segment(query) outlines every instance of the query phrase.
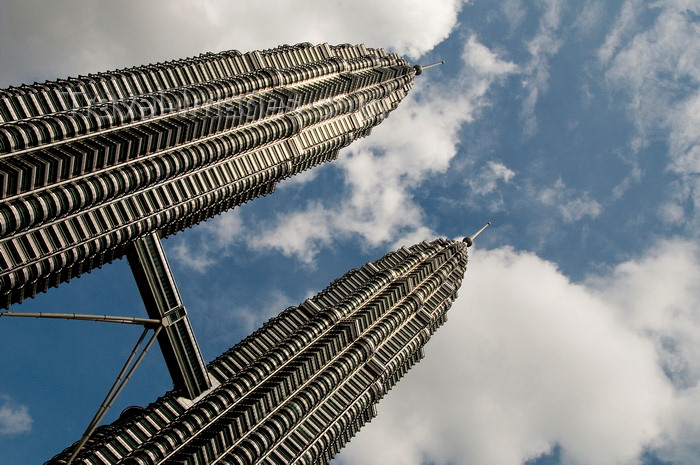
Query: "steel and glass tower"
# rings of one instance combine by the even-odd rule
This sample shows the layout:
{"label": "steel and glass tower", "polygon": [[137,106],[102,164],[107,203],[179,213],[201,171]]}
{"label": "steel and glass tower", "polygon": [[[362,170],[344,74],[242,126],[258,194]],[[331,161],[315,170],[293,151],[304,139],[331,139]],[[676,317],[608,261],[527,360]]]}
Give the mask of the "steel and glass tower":
{"label": "steel and glass tower", "polygon": [[[472,240],[466,237],[465,242],[441,239],[400,249],[350,272],[330,284],[326,289],[296,307],[291,306],[206,366],[213,386],[193,402],[172,391],[144,408],[134,407],[125,410],[116,422],[98,428],[78,453],[73,463],[149,465],[158,464],[326,464],[361,427],[374,417],[376,404],[410,367],[423,357],[423,347],[437,328],[446,321],[446,312],[457,295],[467,264],[467,247]],[[66,464],[75,445],[47,462],[52,465]]]}
{"label": "steel and glass tower", "polygon": [[193,58],[0,90],[0,308],[16,303],[126,254],[133,243],[146,235],[168,236],[260,195],[270,194],[278,181],[336,157],[339,149],[366,135],[392,111],[411,88],[414,76],[421,71],[397,55],[359,45],[304,44],[242,54],[236,51],[204,54]]}

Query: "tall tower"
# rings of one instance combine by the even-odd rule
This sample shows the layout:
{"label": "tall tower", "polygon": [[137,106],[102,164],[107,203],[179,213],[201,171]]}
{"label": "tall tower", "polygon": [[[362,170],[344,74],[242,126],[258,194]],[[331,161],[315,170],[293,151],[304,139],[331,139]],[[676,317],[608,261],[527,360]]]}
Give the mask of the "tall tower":
{"label": "tall tower", "polygon": [[[464,242],[440,239],[397,250],[334,281],[324,290],[296,307],[290,307],[208,365],[207,369],[213,386],[194,402],[171,392],[144,408],[129,407],[114,423],[98,428],[78,454],[73,463],[95,464],[256,464],[326,464],[375,413],[375,405],[412,365],[423,357],[423,347],[434,332],[446,319],[446,312],[455,298],[467,265],[467,248],[472,239],[466,237]],[[48,461],[52,465],[67,464],[75,445]]]}
{"label": "tall tower", "polygon": [[359,45],[304,44],[242,54],[236,51],[204,54],[193,58],[0,90],[0,307],[6,307],[126,254],[135,242],[152,234],[158,239],[184,229],[253,198],[271,193],[278,181],[336,157],[339,149],[366,135],[394,109],[409,90],[420,67],[414,68],[398,55]]}

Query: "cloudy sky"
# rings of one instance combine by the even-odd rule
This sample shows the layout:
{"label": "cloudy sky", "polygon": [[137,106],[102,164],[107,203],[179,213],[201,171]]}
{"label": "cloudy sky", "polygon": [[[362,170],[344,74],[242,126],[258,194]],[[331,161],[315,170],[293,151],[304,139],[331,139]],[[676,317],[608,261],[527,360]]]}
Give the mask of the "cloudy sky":
{"label": "cloudy sky", "polygon": [[[368,137],[345,149],[338,160],[281,184],[274,195],[254,201],[164,242],[205,359],[209,361],[276,313],[318,291],[336,277],[400,245],[440,236],[459,238],[493,222],[472,250],[465,281],[447,321],[426,347],[426,356],[379,405],[379,415],[337,456],[337,465],[532,465],[697,464],[700,460],[700,251],[698,243],[700,184],[700,2],[696,0],[566,0],[296,1],[174,0],[170,1],[0,0],[0,88],[229,49],[249,50],[296,42],[362,43],[398,52],[419,65],[443,59],[448,63],[417,77],[414,89],[395,112]],[[23,465],[43,462],[79,438],[140,334],[137,328],[104,324],[4,318],[0,328],[0,465]],[[18,306],[12,310],[146,315],[126,262],[121,260]],[[128,405],[148,403],[172,386],[157,348],[149,354],[109,415],[111,421]]]}

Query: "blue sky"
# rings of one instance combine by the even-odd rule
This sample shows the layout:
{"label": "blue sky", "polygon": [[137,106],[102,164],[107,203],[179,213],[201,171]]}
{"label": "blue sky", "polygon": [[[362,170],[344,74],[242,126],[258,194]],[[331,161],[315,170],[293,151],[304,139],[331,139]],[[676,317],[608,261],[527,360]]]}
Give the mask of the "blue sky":
{"label": "blue sky", "polygon": [[[343,151],[339,159],[282,183],[275,192],[164,241],[205,360],[211,360],[276,313],[318,291],[338,276],[401,245],[439,236],[460,238],[493,221],[472,251],[465,280],[447,321],[426,347],[426,356],[379,405],[379,415],[338,455],[337,464],[435,464],[526,465],[696,464],[700,447],[700,250],[697,244],[700,155],[700,2],[689,0],[394,1],[376,2],[267,1],[227,3],[221,0],[130,1],[118,2],[0,0],[0,87],[130,66],[228,49],[249,50],[296,42],[362,43],[402,53],[412,62],[424,64],[443,59],[448,63],[419,76],[410,95],[372,134]],[[78,439],[140,334],[138,328],[94,323],[7,319],[0,324],[0,465],[40,463]],[[15,311],[98,313],[141,316],[145,314],[126,262],[121,260],[11,309]],[[107,418],[113,419],[128,405],[148,403],[171,387],[167,372],[156,348],[147,357]]]}

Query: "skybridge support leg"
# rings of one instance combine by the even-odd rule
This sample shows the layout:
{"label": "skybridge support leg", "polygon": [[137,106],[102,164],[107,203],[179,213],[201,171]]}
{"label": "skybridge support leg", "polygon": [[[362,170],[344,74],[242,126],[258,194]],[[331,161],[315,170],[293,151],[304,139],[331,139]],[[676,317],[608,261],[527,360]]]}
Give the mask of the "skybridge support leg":
{"label": "skybridge support leg", "polygon": [[150,319],[162,320],[164,326],[158,337],[158,341],[176,390],[185,397],[192,399],[209,389],[211,385],[203,360],[173,276],[164,253],[160,239],[156,234],[151,234],[134,242],[127,251],[127,257]]}

